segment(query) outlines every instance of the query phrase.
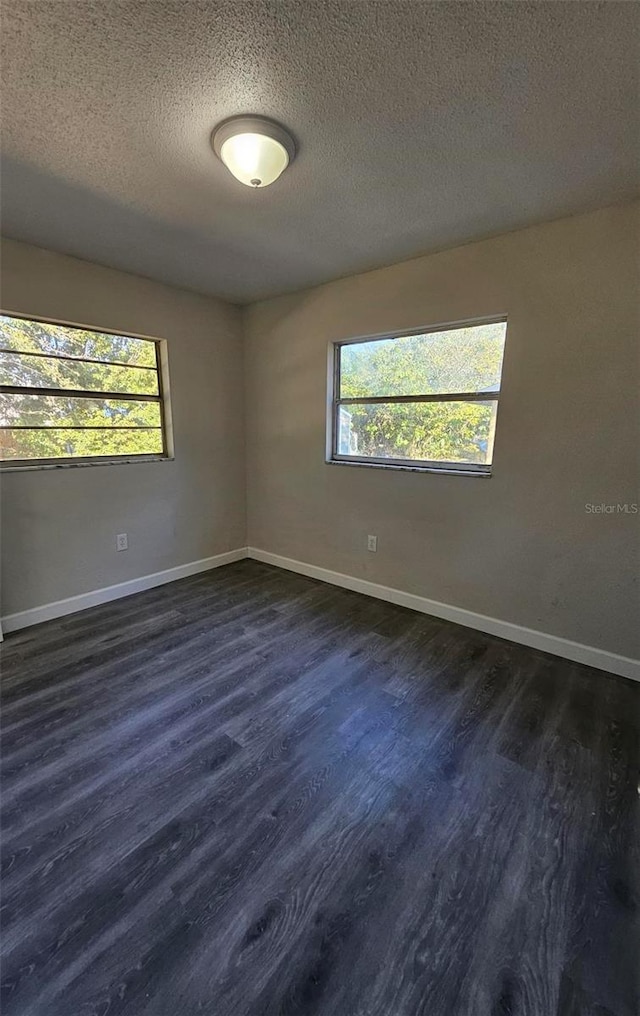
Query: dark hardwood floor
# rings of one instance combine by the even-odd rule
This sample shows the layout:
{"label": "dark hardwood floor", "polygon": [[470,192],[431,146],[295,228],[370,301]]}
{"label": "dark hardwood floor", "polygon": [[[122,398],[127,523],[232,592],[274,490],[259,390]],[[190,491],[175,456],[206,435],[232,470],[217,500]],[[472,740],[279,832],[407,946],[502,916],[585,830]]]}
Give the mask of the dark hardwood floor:
{"label": "dark hardwood floor", "polygon": [[4,1016],[450,1016],[635,1016],[637,1011],[638,913],[637,767],[640,685],[252,561],[245,561],[9,636],[3,646],[2,986]]}

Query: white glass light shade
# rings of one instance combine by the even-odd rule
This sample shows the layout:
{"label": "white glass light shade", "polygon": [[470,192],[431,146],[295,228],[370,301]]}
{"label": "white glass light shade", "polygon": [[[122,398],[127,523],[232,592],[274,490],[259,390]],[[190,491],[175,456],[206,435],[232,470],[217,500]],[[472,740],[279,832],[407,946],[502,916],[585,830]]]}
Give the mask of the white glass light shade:
{"label": "white glass light shade", "polygon": [[232,174],[245,185],[255,187],[263,187],[272,184],[281,174],[288,165],[289,157],[283,145],[273,138],[257,133],[241,133],[228,138],[221,146],[220,157]]}
{"label": "white glass light shade", "polygon": [[211,138],[212,147],[217,155],[235,177],[244,184],[256,188],[265,187],[274,182],[294,159],[296,152],[296,145],[290,133],[281,125],[263,116],[238,116],[225,120],[214,129]]}

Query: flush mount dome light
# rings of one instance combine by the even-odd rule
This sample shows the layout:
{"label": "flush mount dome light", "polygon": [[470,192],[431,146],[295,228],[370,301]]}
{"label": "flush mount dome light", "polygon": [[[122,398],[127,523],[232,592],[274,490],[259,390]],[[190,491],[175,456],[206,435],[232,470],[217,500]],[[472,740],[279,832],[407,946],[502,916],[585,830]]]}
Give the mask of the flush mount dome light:
{"label": "flush mount dome light", "polygon": [[225,120],[214,129],[211,140],[214,151],[235,177],[244,184],[256,188],[268,186],[278,178],[295,156],[295,144],[293,139],[283,127],[267,118],[256,116],[241,116]]}

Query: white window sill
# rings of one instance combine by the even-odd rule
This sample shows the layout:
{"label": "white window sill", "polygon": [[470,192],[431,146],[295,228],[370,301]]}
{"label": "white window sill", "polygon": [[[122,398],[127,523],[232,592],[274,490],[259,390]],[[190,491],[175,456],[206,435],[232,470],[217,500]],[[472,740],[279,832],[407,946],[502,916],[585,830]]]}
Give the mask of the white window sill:
{"label": "white window sill", "polygon": [[6,463],[0,464],[0,474],[30,472],[37,470],[46,470],[98,466],[105,466],[154,463],[174,461],[175,456],[155,455],[148,456],[114,457],[102,459],[91,459],[65,460],[58,463],[53,462],[39,463],[24,465],[13,465]]}
{"label": "white window sill", "polygon": [[354,461],[343,459],[325,459],[326,464],[337,466],[356,467],[361,467],[369,469],[375,469],[438,474],[443,475],[472,477],[491,478],[492,473],[488,471],[469,470],[462,468],[458,469],[442,468],[436,466],[412,465],[391,462],[389,463]]}

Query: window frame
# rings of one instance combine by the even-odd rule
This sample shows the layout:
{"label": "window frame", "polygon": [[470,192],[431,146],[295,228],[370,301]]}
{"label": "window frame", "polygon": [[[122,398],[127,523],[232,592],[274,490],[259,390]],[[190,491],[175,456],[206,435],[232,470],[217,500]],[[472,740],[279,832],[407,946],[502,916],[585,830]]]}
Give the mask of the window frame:
{"label": "window frame", "polygon": [[506,330],[503,351],[503,357],[499,388],[495,391],[391,396],[375,396],[351,398],[340,398],[340,351],[343,346],[383,340],[391,340],[419,335],[424,335],[494,324],[508,324],[506,314],[482,318],[394,331],[331,341],[329,347],[327,417],[327,444],[325,460],[327,464],[377,468],[452,475],[491,477],[493,468],[493,453],[491,463],[487,464],[363,456],[346,455],[338,453],[338,419],[340,407],[350,405],[455,402],[465,401],[478,402],[496,401],[496,419],[502,387],[502,373],[506,348]]}
{"label": "window frame", "polygon": [[[155,366],[143,369],[155,370],[158,381],[158,394],[120,393],[84,390],[69,388],[53,389],[30,386],[0,385],[0,392],[11,394],[28,394],[45,397],[67,394],[78,398],[115,399],[122,401],[149,401],[159,404],[162,442],[162,452],[117,455],[39,458],[33,459],[0,460],[0,473],[48,469],[170,461],[174,459],[173,431],[169,387],[167,340],[127,330],[117,329],[24,313],[2,308],[0,316],[69,328],[142,340],[152,342],[155,348]],[[109,365],[110,361],[96,360],[90,357],[57,356],[67,361],[92,362]],[[51,354],[30,352],[23,355],[51,358]],[[19,351],[6,349],[0,343],[0,352],[19,353]],[[136,366],[128,363],[110,362],[115,366]],[[68,429],[91,430],[100,428],[73,427]],[[52,429],[45,425],[28,429]],[[136,427],[122,428],[117,429],[145,429]]]}

